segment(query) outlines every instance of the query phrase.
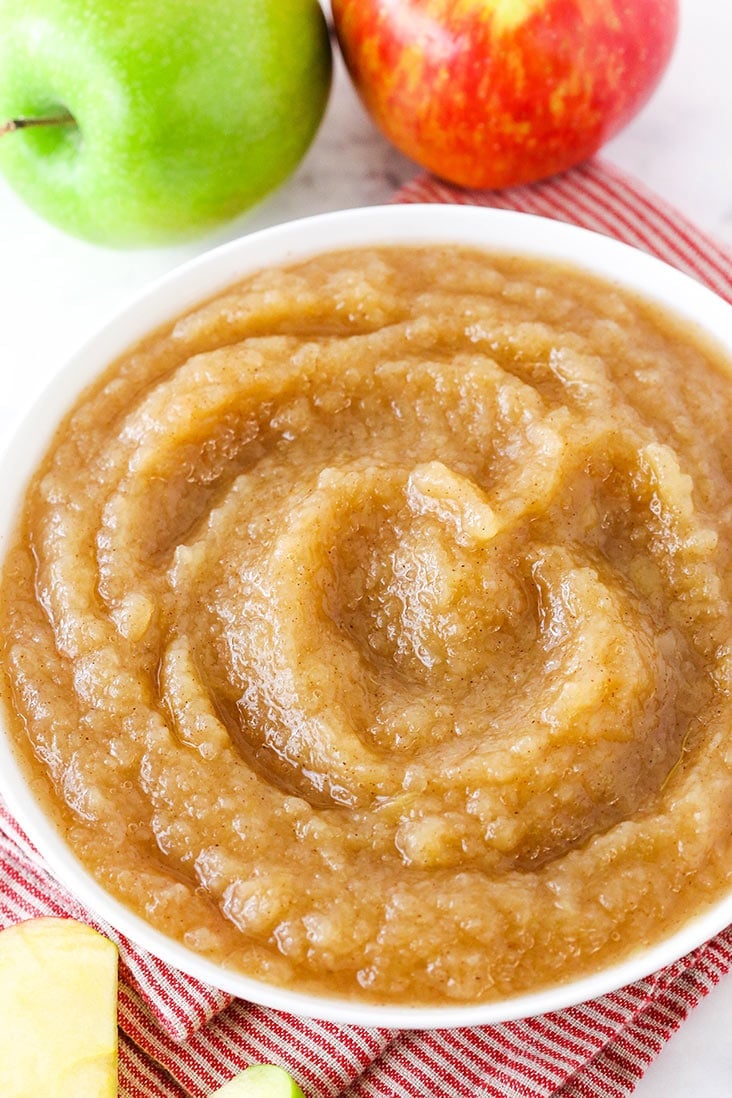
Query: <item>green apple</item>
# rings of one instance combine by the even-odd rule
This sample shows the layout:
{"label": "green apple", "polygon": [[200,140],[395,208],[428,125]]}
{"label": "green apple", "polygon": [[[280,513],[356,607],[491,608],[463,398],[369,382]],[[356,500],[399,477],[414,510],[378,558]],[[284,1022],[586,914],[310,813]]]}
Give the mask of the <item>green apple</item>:
{"label": "green apple", "polygon": [[253,1065],[240,1073],[226,1084],[214,1092],[211,1098],[304,1098],[303,1092],[291,1076],[283,1069],[277,1066],[269,1065]]}
{"label": "green apple", "polygon": [[115,1098],[117,1091],[117,977],[118,955],[115,945],[88,926],[71,919],[44,917],[22,922],[0,931],[0,1093],[3,1098],[41,1098]]}
{"label": "green apple", "polygon": [[296,167],[315,135],[327,102],[331,77],[331,48],[325,20],[317,0],[0,0],[0,168],[13,187],[39,214],[73,234],[104,244],[134,245],[170,242],[198,235],[245,210],[282,182]]}

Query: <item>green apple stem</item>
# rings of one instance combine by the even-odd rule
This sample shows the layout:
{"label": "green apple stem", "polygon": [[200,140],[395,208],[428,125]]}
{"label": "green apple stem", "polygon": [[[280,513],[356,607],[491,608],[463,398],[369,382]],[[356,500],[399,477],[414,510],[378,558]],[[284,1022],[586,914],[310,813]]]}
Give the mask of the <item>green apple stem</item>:
{"label": "green apple stem", "polygon": [[21,117],[9,120],[3,124],[0,124],[0,137],[12,132],[30,127],[74,124],[76,119],[67,111],[63,111],[56,114],[47,116],[35,117]]}

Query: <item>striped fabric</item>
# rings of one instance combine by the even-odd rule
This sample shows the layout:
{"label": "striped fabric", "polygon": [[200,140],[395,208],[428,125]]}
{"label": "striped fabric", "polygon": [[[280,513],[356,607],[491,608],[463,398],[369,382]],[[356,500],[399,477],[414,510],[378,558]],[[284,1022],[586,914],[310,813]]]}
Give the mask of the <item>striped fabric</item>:
{"label": "striped fabric", "polygon": [[551,180],[496,192],[481,192],[452,188],[428,176],[423,176],[408,184],[397,195],[396,201],[411,203],[441,203],[475,205],[522,211],[574,224],[602,233],[649,252],[703,282],[728,301],[732,300],[732,256],[656,195],[605,161],[595,159]]}
{"label": "striped fabric", "polygon": [[[732,927],[669,968],[620,991],[582,1005],[540,1017],[492,1026],[413,1032],[333,1024],[297,1018],[240,1001],[169,968],[87,913],[49,874],[40,857],[11,815],[0,805],[0,926],[41,914],[66,915],[88,921],[114,940],[120,949],[120,1098],[202,1098],[250,1062],[275,1062],[292,1071],[310,1098],[583,1098],[621,1098],[631,1093],[644,1070],[688,1013],[732,965]],[[595,160],[553,180],[493,194],[457,190],[424,176],[400,191],[396,201],[470,204],[520,210],[578,224],[643,248],[699,279],[728,300],[732,300],[732,257],[658,198],[605,162]]]}

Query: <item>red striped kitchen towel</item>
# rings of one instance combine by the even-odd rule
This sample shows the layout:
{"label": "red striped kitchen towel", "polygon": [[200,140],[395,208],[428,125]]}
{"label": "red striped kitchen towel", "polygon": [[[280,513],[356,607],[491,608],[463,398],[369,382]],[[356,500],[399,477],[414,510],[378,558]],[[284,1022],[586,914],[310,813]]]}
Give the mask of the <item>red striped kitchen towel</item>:
{"label": "red striped kitchen towel", "polygon": [[439,203],[473,205],[520,211],[571,223],[608,235],[653,254],[698,279],[728,301],[732,300],[732,256],[671,206],[641,184],[607,162],[597,158],[552,179],[496,192],[483,192],[454,188],[425,175],[404,186],[397,194],[395,201],[409,203]]}
{"label": "red striped kitchen towel", "polygon": [[[238,1000],[179,973],[138,948],[85,911],[53,878],[13,817],[0,804],[0,926],[39,914],[69,915],[89,921],[116,941],[120,949],[120,1098],[202,1098],[250,1062],[277,1062],[292,1072],[311,1098],[621,1098],[631,1093],[644,1070],[691,1009],[732,966],[732,928],[660,973],[592,1002],[540,1017],[493,1026],[412,1032],[361,1026],[341,1026],[293,1017]],[[607,163],[596,160],[552,180],[497,193],[457,190],[424,176],[399,191],[396,201],[474,204],[521,210],[579,224],[643,248],[701,280],[728,300],[732,300],[732,257],[657,197]]]}

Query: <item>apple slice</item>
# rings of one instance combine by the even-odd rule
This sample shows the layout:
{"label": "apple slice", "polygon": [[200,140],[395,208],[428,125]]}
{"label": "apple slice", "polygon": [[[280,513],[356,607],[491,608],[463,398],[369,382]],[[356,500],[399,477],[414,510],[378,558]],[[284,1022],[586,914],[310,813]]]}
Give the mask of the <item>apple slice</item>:
{"label": "apple slice", "polygon": [[55,1098],[115,1098],[117,1090],[117,946],[88,926],[72,919],[43,917],[22,922],[0,931],[0,1093],[3,1098],[29,1098],[44,1095]]}
{"label": "apple slice", "polygon": [[250,1066],[212,1094],[209,1098],[305,1098],[303,1092],[292,1077],[282,1068],[269,1064]]}

